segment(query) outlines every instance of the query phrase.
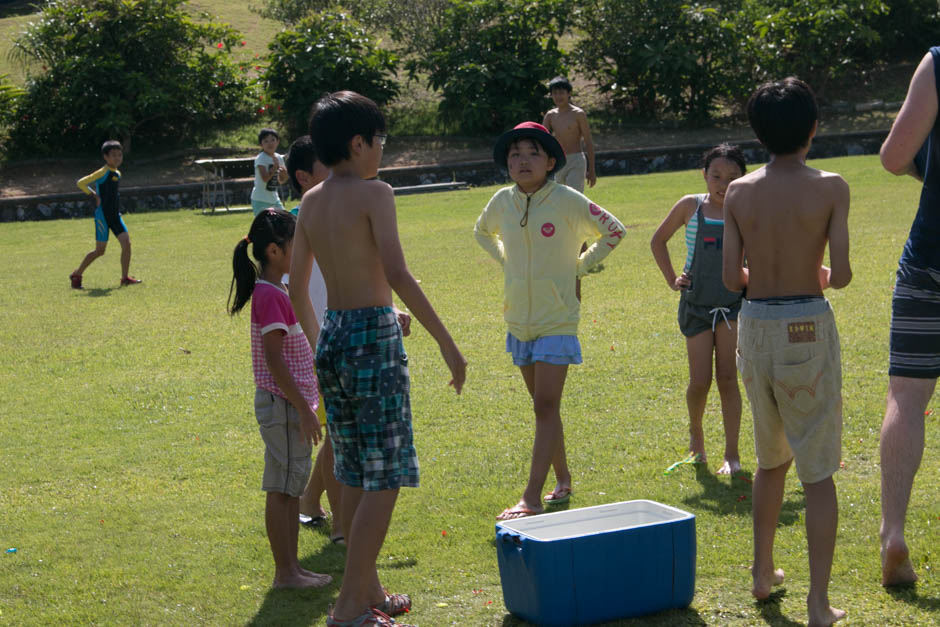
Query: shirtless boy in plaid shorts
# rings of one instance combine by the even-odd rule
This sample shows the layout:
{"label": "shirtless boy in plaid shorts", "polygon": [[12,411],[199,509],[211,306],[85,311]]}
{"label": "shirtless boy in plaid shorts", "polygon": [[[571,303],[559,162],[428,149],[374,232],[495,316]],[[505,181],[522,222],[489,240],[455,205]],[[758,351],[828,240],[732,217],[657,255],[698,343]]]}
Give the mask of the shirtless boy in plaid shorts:
{"label": "shirtless boy in plaid shorts", "polygon": [[341,506],[347,556],[342,586],[327,625],[334,627],[398,624],[387,615],[404,612],[411,606],[407,595],[387,595],[379,581],[376,564],[400,487],[418,486],[418,467],[412,436],[408,368],[392,298],[393,290],[434,338],[453,377],[451,383],[459,394],[464,381],[466,362],[405,263],[398,236],[393,191],[388,184],[372,179],[376,176],[385,143],[385,120],[373,101],[353,92],[344,91],[326,95],[315,104],[309,130],[320,161],[332,170],[332,176],[304,195],[293,246],[291,300],[305,333],[317,329],[315,315],[306,292],[312,258],[316,257],[327,286],[327,309],[317,347],[316,366],[327,408],[327,424],[334,448],[336,477],[342,484]]}

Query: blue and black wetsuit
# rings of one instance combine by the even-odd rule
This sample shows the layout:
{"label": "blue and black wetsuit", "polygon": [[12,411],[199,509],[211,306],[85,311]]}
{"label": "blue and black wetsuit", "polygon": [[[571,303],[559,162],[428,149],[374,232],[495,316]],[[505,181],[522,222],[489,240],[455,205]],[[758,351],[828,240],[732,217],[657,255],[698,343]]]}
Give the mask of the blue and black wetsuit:
{"label": "blue and black wetsuit", "polygon": [[119,210],[119,183],[121,175],[119,170],[111,169],[108,165],[104,165],[100,169],[78,181],[77,186],[85,193],[92,191],[98,194],[100,202],[95,211],[96,242],[108,242],[109,230],[118,236],[127,231]]}

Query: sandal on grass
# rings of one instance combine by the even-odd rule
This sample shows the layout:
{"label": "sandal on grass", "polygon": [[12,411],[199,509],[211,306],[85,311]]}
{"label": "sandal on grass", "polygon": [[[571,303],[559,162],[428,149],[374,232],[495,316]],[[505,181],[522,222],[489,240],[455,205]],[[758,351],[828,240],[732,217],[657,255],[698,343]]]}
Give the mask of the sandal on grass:
{"label": "sandal on grass", "polygon": [[406,627],[416,627],[414,626],[397,623],[394,619],[379,610],[373,608],[363,614],[349,621],[343,621],[335,619],[332,614],[328,615],[326,623],[327,627],[387,627],[391,626]]}
{"label": "sandal on grass", "polygon": [[309,527],[318,527],[323,526],[326,522],[326,517],[322,515],[311,516],[301,513],[299,515],[299,524]]}
{"label": "sandal on grass", "polygon": [[342,534],[336,534],[330,536],[330,540],[333,544],[341,546],[346,546],[346,542]]}
{"label": "sandal on grass", "polygon": [[543,499],[547,505],[561,505],[569,502],[572,492],[571,487],[564,487],[562,488],[553,490],[553,491],[545,495]]}
{"label": "sandal on grass", "polygon": [[537,511],[525,506],[521,506],[517,505],[510,508],[506,508],[497,516],[497,520],[504,521],[539,515],[545,512]]}
{"label": "sandal on grass", "polygon": [[401,593],[390,594],[386,591],[385,600],[373,608],[391,616],[396,616],[410,611],[412,603],[409,595]]}

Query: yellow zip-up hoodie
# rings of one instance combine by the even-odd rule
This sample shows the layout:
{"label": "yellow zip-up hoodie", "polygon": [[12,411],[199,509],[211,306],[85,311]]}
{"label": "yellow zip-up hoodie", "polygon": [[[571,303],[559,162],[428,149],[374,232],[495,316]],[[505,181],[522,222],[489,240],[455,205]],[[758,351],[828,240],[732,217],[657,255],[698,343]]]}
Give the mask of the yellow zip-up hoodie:
{"label": "yellow zip-up hoodie", "polygon": [[[619,244],[625,233],[624,225],[615,217],[572,188],[550,181],[530,196],[524,193],[515,185],[499,190],[491,199],[478,219],[474,231],[477,241],[495,259],[503,265],[505,278],[504,316],[509,332],[521,341],[533,341],[539,337],[551,335],[576,335],[580,305],[575,292],[576,278],[583,276]],[[593,244],[579,257],[581,246],[586,241]]]}

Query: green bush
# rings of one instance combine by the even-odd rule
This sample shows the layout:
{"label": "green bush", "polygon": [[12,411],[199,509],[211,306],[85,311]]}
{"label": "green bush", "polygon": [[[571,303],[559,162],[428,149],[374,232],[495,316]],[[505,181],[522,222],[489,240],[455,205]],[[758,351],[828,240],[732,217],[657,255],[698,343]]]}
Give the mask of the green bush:
{"label": "green bush", "polygon": [[881,45],[876,55],[867,60],[875,63],[883,61],[908,60],[922,56],[928,48],[939,43],[937,35],[940,31],[940,3],[936,0],[885,0],[887,10],[873,19],[873,27],[881,37]]}
{"label": "green bush", "polygon": [[859,62],[870,57],[879,47],[880,37],[873,27],[873,22],[888,9],[878,0],[847,3],[839,0],[744,0],[738,13],[737,30],[748,63],[740,65],[738,75],[728,80],[738,85],[751,84],[751,89],[738,91],[737,100],[745,99],[755,85],[763,81],[779,79],[789,75],[795,75],[809,83],[818,94],[825,95],[830,82],[856,70]]}
{"label": "green bush", "polygon": [[270,44],[269,64],[261,77],[269,96],[279,108],[277,113],[292,137],[305,133],[311,106],[323,93],[349,89],[367,96],[380,105],[386,104],[398,94],[398,86],[390,77],[396,75],[397,57],[391,52],[378,47],[360,25],[345,13],[310,13],[291,30],[281,31]]}
{"label": "green bush", "polygon": [[215,125],[247,119],[249,83],[230,59],[229,51],[240,42],[236,32],[227,26],[195,21],[186,10],[184,0],[50,0],[39,16],[15,42],[14,53],[23,59],[34,59],[43,71],[37,76],[29,76],[11,136],[17,153],[48,154],[98,147],[104,139],[120,139],[128,150],[132,139],[156,140],[187,138]]}
{"label": "green bush", "polygon": [[665,111],[688,120],[699,121],[708,118],[719,96],[726,91],[725,80],[730,66],[738,62],[738,45],[732,23],[738,1],[689,4],[686,0],[588,0],[580,16],[579,25],[586,35],[576,46],[575,54],[580,66],[610,95],[613,104],[641,117],[657,117]]}
{"label": "green bush", "polygon": [[758,84],[790,75],[800,76],[822,95],[833,80],[841,78],[859,62],[875,63],[880,39],[874,26],[887,9],[882,2],[875,0],[848,3],[837,0],[712,0],[693,4],[685,0],[585,0],[577,25],[586,33],[574,50],[579,66],[610,95],[612,103],[640,117],[657,117],[668,113],[696,123],[708,118],[716,106],[725,101],[743,103]]}
{"label": "green bush", "polygon": [[23,94],[23,90],[18,87],[11,82],[6,74],[0,74],[0,155],[5,154],[7,149],[8,135],[9,130],[12,126],[17,116],[19,101]]}
{"label": "green bush", "polygon": [[335,0],[265,0],[261,7],[252,7],[253,11],[266,18],[276,20],[290,26],[298,23],[312,11],[321,11],[330,8],[336,4]]}
{"label": "green bush", "polygon": [[547,106],[547,81],[563,71],[563,54],[558,45],[558,36],[565,30],[572,6],[559,0],[478,0],[474,2],[451,2],[444,13],[443,26],[433,34],[432,42],[425,54],[409,63],[408,67],[412,77],[425,72],[429,86],[441,93],[439,112],[445,125],[464,134],[497,132],[525,120],[540,120]]}

